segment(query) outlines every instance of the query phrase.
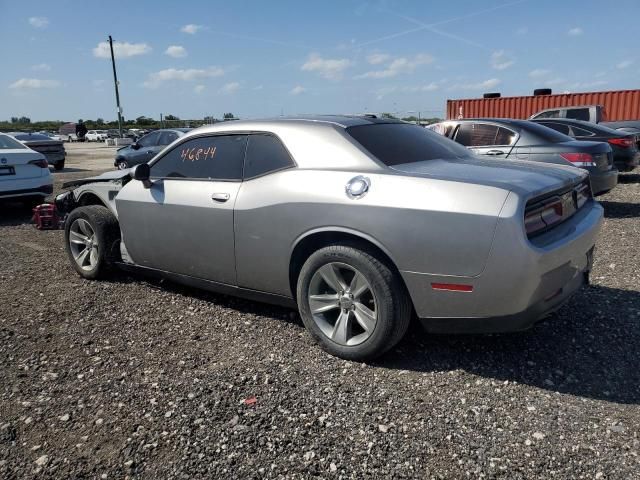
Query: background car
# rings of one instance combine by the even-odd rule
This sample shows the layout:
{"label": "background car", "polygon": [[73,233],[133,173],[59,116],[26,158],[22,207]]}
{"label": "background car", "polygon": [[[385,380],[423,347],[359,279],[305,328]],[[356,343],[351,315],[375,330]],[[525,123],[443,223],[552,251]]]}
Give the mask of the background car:
{"label": "background car", "polygon": [[29,205],[34,205],[42,202],[46,196],[53,193],[53,182],[46,158],[40,153],[31,149],[11,136],[4,134],[0,134],[0,200],[9,199],[18,199]]}
{"label": "background car", "polygon": [[103,130],[90,130],[85,134],[85,139],[89,142],[93,141],[98,142],[106,140],[108,136],[107,132]]}
{"label": "background car", "polygon": [[481,159],[454,142],[418,126],[389,119],[335,116],[218,123],[187,133],[146,164],[64,184],[79,187],[56,197],[56,206],[69,213],[65,229],[65,245],[71,265],[82,278],[96,279],[115,262],[127,269],[163,276],[196,287],[297,307],[309,334],[331,354],[358,361],[381,355],[402,339],[414,311],[427,330],[457,332],[522,330],[561,305],[585,283],[604,209],[591,198],[586,172],[577,168]]}
{"label": "background car", "polygon": [[551,119],[537,119],[533,121],[571,137],[577,140],[583,140],[605,142],[611,146],[613,153],[613,158],[614,164],[619,171],[631,171],[637,166],[640,160],[640,152],[638,151],[637,136],[633,133],[628,133],[612,129],[603,125],[584,121],[559,118]]}
{"label": "background car", "polygon": [[554,130],[534,122],[523,120],[486,118],[453,120],[431,126],[432,129],[463,145],[478,154],[513,160],[527,160],[539,162],[575,166],[589,171],[593,195],[605,194],[617,185],[618,171],[613,168],[613,156],[611,147],[606,143],[598,142],[578,141]]}
{"label": "background car", "polygon": [[164,129],[154,131],[142,137],[130,145],[122,148],[118,150],[113,164],[119,169],[126,169],[139,164],[148,162],[150,160],[165,147],[182,136],[191,129],[177,128],[175,129]]}
{"label": "background car", "polygon": [[48,136],[36,133],[13,132],[8,134],[30,148],[43,154],[46,158],[48,163],[52,165],[57,170],[62,170],[65,164],[66,152],[63,142],[59,140],[54,140]]}

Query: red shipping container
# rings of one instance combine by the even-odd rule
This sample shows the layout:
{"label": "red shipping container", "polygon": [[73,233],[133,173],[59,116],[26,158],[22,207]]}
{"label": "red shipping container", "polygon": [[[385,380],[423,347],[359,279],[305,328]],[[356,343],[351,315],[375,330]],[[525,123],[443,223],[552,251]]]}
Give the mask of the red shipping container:
{"label": "red shipping container", "polygon": [[488,117],[501,118],[527,119],[539,111],[551,108],[574,106],[599,105],[604,107],[606,121],[640,120],[640,90],[625,90],[528,96],[447,100],[447,119]]}

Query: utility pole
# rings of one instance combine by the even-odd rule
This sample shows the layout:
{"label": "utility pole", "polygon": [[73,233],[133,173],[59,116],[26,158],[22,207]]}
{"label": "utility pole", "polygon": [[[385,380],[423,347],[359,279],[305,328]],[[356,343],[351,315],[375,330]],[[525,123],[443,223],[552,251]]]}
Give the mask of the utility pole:
{"label": "utility pole", "polygon": [[120,103],[118,84],[115,62],[113,47],[113,41],[111,36],[109,34],[109,42],[110,48],[113,73],[115,90],[117,109],[118,117],[119,133],[119,137],[122,138],[122,111]]}
{"label": "utility pole", "polygon": [[160,113],[160,118],[161,128],[165,129],[164,124],[163,115],[164,114]]}

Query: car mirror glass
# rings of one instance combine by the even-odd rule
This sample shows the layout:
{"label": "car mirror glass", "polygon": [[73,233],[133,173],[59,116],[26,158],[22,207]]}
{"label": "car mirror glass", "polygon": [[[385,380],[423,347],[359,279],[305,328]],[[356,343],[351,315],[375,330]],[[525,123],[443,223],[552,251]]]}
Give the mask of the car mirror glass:
{"label": "car mirror glass", "polygon": [[132,178],[139,181],[143,183],[144,188],[151,188],[150,175],[150,169],[149,164],[143,163],[134,167],[132,174]]}

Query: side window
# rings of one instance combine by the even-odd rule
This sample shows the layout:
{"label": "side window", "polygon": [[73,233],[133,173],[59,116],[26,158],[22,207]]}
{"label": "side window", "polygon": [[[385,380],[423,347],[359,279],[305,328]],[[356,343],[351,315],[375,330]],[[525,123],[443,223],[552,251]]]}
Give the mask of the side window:
{"label": "side window", "polygon": [[172,142],[178,138],[178,135],[174,132],[162,132],[158,143],[159,145],[164,146],[171,144]]}
{"label": "side window", "polygon": [[538,119],[539,118],[559,118],[560,116],[560,111],[558,110],[550,110],[538,114],[533,117],[534,118]]}
{"label": "side window", "polygon": [[461,123],[457,129],[455,136],[455,141],[460,144],[464,146],[471,146],[472,136],[472,123]]}
{"label": "side window", "polygon": [[590,131],[586,129],[575,126],[572,126],[571,128],[573,132],[572,136],[579,137],[588,137],[595,136],[595,133]]}
{"label": "side window", "polygon": [[496,145],[495,140],[498,131],[498,127],[496,126],[484,124],[476,124],[474,126],[472,140],[472,146],[485,146]]}
{"label": "side window", "polygon": [[137,142],[139,146],[145,147],[149,147],[156,146],[158,142],[160,136],[160,132],[153,132],[143,137]]}
{"label": "side window", "polygon": [[270,172],[290,167],[294,165],[294,163],[279,139],[272,135],[260,134],[249,135],[244,168],[244,178],[246,179],[255,177]]}
{"label": "side window", "polygon": [[545,123],[540,123],[544,126],[552,129],[559,132],[560,133],[571,136],[571,134],[569,126],[565,124],[563,124],[552,122],[543,122]]}
{"label": "side window", "polygon": [[512,145],[515,141],[517,136],[516,133],[506,128],[500,127],[499,126],[495,141],[495,145],[508,146]]}
{"label": "side window", "polygon": [[151,178],[174,178],[209,179],[235,181],[242,179],[242,171],[247,139],[247,135],[218,135],[190,139],[177,145],[164,155],[151,166]]}
{"label": "side window", "polygon": [[566,118],[586,121],[590,120],[589,108],[573,108],[566,110]]}

